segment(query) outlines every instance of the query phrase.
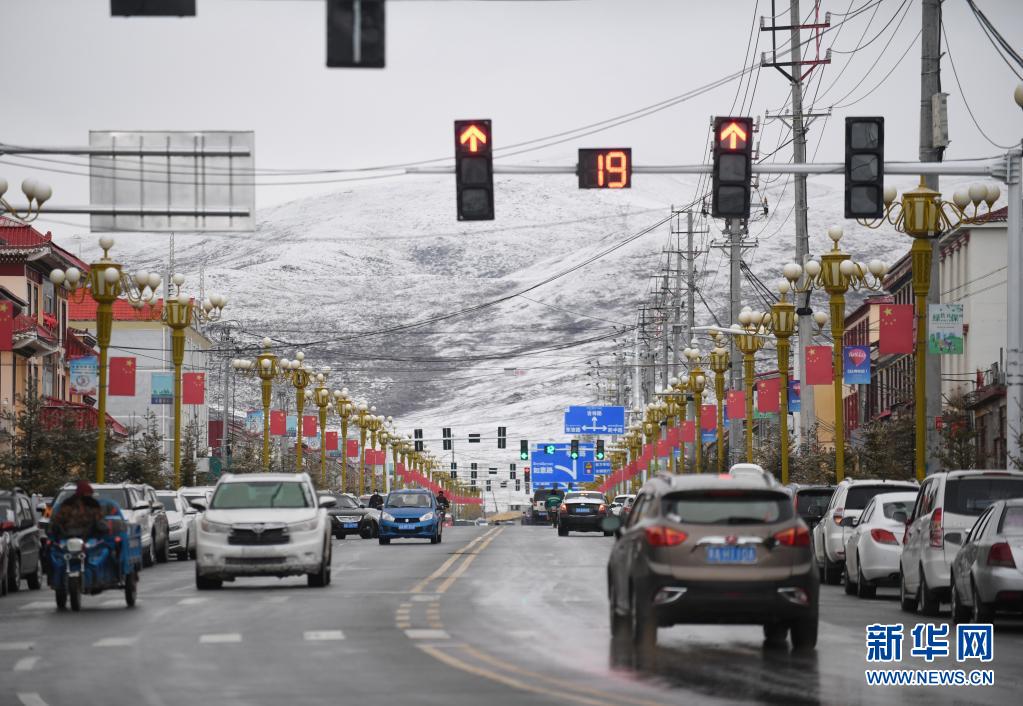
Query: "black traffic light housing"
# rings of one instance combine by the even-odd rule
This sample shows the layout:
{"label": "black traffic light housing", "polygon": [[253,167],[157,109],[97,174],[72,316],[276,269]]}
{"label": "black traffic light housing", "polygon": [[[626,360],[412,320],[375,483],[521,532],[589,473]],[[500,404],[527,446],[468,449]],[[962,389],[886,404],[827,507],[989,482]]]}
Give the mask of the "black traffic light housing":
{"label": "black traffic light housing", "polygon": [[497,440],[497,447],[500,449],[505,449],[507,445],[506,432],[506,427],[499,426],[497,432],[498,439]]}
{"label": "black traffic light housing", "polygon": [[880,218],[884,216],[885,208],[883,200],[884,182],[884,117],[847,117],[845,125],[845,162],[844,217],[849,218]]}
{"label": "black traffic light housing", "polygon": [[487,120],[454,120],[457,215],[459,221],[494,220],[493,158],[492,154],[491,121]]}
{"label": "black traffic light housing", "polygon": [[111,16],[196,16],[196,0],[111,0]]}
{"label": "black traffic light housing", "polygon": [[523,476],[524,482],[529,483],[530,483],[530,470],[525,470]]}
{"label": "black traffic light housing", "polygon": [[375,2],[348,0],[327,0],[327,60],[326,64],[328,68],[383,68],[385,64],[385,4],[382,0]]}
{"label": "black traffic light housing", "polygon": [[573,460],[579,458],[579,441],[575,439],[571,440],[570,452],[570,456]]}
{"label": "black traffic light housing", "polygon": [[443,450],[452,450],[452,434],[450,428],[442,428],[442,444]]}
{"label": "black traffic light housing", "polygon": [[424,451],[423,434],[423,429],[414,429],[414,450],[418,452]]}
{"label": "black traffic light housing", "polygon": [[604,440],[602,439],[597,439],[595,447],[595,460],[601,461],[605,459]]}
{"label": "black traffic light housing", "polygon": [[451,480],[457,480],[457,475],[458,475],[456,470],[451,470],[449,475]]}
{"label": "black traffic light housing", "polygon": [[520,440],[520,455],[519,453],[520,460],[526,461],[529,460],[529,455],[528,440],[522,439],[524,440]]}
{"label": "black traffic light housing", "polygon": [[712,183],[712,217],[748,219],[751,201],[752,151],[753,120],[749,117],[714,117],[714,139]]}

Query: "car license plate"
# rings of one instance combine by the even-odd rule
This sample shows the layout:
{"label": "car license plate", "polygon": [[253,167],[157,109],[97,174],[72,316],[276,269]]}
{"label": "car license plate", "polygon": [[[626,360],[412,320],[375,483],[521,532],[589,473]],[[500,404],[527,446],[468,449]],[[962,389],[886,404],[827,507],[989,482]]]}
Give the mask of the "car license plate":
{"label": "car license plate", "polygon": [[751,564],[756,562],[756,548],[753,546],[709,546],[706,551],[706,560],[709,563],[726,564]]}
{"label": "car license plate", "polygon": [[591,512],[591,509],[587,507],[580,507],[576,509],[576,513],[580,514],[589,513]]}
{"label": "car license plate", "polygon": [[358,527],[358,523],[344,523],[344,528],[347,529],[353,529]]}

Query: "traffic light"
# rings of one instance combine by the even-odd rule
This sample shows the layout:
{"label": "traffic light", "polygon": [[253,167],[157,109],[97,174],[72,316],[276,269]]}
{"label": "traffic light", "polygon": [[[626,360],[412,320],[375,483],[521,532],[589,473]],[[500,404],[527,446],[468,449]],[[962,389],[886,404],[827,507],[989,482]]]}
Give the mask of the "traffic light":
{"label": "traffic light", "polygon": [[530,483],[530,470],[524,470],[524,482],[529,483]]}
{"label": "traffic light", "polygon": [[442,428],[442,444],[443,450],[452,450],[452,436],[450,428]]}
{"label": "traffic light", "polygon": [[579,441],[574,439],[571,442],[570,453],[570,457],[574,460],[579,458]]}
{"label": "traffic light", "polygon": [[327,68],[383,68],[385,64],[385,1],[369,2],[353,0],[327,0]]}
{"label": "traffic light", "polygon": [[521,482],[517,479],[515,483],[515,488],[516,492],[520,492],[521,490]]}
{"label": "traffic light", "polygon": [[847,117],[845,135],[845,169],[844,214],[845,218],[882,218],[886,209],[883,202],[884,180],[884,117]]}
{"label": "traffic light", "polygon": [[748,218],[751,198],[751,181],[753,120],[749,117],[715,117],[714,122],[713,176],[712,191],[712,216],[716,218]]}
{"label": "traffic light", "polygon": [[455,132],[455,157],[457,213],[458,220],[494,220],[492,144],[490,120],[455,120],[454,124]]}
{"label": "traffic light", "polygon": [[196,0],[111,0],[111,16],[196,16]]}
{"label": "traffic light", "polygon": [[605,459],[604,443],[604,439],[597,439],[595,449],[595,460],[601,461]]}
{"label": "traffic light", "polygon": [[478,478],[478,473],[475,469],[470,472],[470,479],[474,480]]}
{"label": "traffic light", "polygon": [[520,440],[520,460],[524,461],[529,460],[529,455],[528,440],[522,439],[524,440]]}
{"label": "traffic light", "polygon": [[515,480],[516,478],[516,471],[512,469],[509,473],[509,479],[511,480]]}
{"label": "traffic light", "polygon": [[486,490],[491,492],[492,488],[491,480],[487,479],[486,482]]}
{"label": "traffic light", "polygon": [[544,453],[547,455],[554,455],[556,452],[556,446],[553,444],[546,444],[544,447]]}
{"label": "traffic light", "polygon": [[498,434],[497,445],[499,449],[505,449],[507,444],[506,433],[506,427],[500,426],[498,428]]}
{"label": "traffic light", "polygon": [[418,452],[424,451],[423,434],[423,429],[414,429],[414,450]]}
{"label": "traffic light", "polygon": [[457,475],[458,475],[456,470],[451,470],[449,474],[451,480],[457,480]]}

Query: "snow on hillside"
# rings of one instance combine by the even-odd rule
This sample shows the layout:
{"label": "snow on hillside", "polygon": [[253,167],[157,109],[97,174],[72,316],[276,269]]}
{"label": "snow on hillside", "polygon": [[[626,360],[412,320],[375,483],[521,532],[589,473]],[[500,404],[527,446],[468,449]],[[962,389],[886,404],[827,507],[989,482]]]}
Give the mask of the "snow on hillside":
{"label": "snow on hillside", "polygon": [[[456,446],[459,460],[504,463],[517,461],[517,439],[561,439],[561,409],[568,404],[594,402],[592,388],[584,388],[586,360],[610,351],[614,343],[608,340],[553,351],[529,352],[613,334],[613,325],[632,325],[669,238],[668,223],[573,273],[499,305],[392,333],[377,333],[447,314],[521,291],[596,254],[667,216],[671,204],[684,204],[696,190],[696,178],[638,176],[629,191],[578,191],[572,177],[515,176],[496,179],[497,221],[467,224],[457,223],[451,177],[413,177],[363,183],[323,197],[302,199],[260,212],[254,234],[176,236],[177,271],[185,273],[194,292],[203,265],[207,289],[229,295],[228,317],[241,323],[247,343],[269,335],[282,346],[280,353],[289,358],[301,347],[311,364],[333,366],[332,387],[346,386],[397,419],[401,431],[424,427],[426,439],[439,437],[441,426],[453,427],[457,439],[472,431],[494,437],[498,424],[508,428],[509,449],[499,452],[491,441],[473,449],[471,459],[464,443]],[[828,245],[826,227],[841,222],[846,228],[845,249],[863,261],[878,257],[890,263],[908,251],[909,239],[887,230],[873,231],[842,220],[841,179],[822,178],[809,181],[811,250],[818,254]],[[791,208],[791,187],[782,177],[767,189],[773,217],[749,226],[759,245],[744,256],[770,288],[793,252],[794,228],[781,225]],[[166,236],[119,236],[115,253],[132,267],[166,271]],[[714,248],[700,263],[711,270],[703,281],[704,295],[713,308],[727,304],[727,258]],[[254,386],[237,398],[240,406],[259,404]],[[697,320],[705,324],[711,319],[698,300]],[[721,239],[715,224],[711,239]]]}

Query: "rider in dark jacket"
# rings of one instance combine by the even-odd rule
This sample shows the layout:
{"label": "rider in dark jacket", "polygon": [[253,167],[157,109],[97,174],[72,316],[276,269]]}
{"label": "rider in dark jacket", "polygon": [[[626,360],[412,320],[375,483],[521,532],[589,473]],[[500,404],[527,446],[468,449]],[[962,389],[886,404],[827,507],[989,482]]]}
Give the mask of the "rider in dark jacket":
{"label": "rider in dark jacket", "polygon": [[81,480],[77,482],[75,494],[63,502],[56,508],[49,526],[49,535],[55,539],[61,539],[71,537],[90,537],[101,536],[107,533],[108,529],[104,520],[105,514],[104,508],[93,496],[93,489],[87,481]]}

